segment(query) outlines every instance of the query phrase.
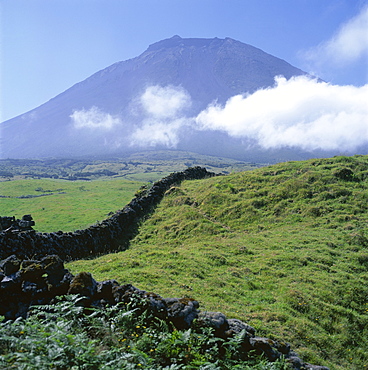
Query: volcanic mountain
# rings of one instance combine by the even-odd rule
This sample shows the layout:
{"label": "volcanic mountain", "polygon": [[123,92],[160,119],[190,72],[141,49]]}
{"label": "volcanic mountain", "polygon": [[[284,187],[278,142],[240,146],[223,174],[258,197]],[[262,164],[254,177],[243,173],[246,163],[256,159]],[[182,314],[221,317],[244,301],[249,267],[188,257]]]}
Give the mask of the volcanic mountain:
{"label": "volcanic mountain", "polygon": [[234,95],[251,93],[259,89],[274,85],[276,76],[283,75],[286,79],[306,74],[285,61],[268,54],[257,48],[229,38],[217,39],[182,38],[176,36],[150,45],[147,50],[136,58],[116,63],[96,73],[40,106],[24,114],[4,122],[0,126],[2,134],[0,158],[16,158],[67,157],[85,155],[115,155],[150,148],[173,148],[205,154],[247,158],[244,142],[233,139],[223,132],[198,130],[190,119],[213,102],[223,104]]}

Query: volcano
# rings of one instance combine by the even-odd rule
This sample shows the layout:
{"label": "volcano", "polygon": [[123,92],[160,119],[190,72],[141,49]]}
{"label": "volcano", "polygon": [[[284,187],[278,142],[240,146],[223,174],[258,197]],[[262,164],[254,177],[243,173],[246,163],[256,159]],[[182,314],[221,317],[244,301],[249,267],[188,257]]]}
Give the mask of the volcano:
{"label": "volcano", "polygon": [[1,124],[1,158],[33,158],[114,155],[149,149],[178,149],[211,155],[247,159],[247,144],[230,137],[225,132],[197,130],[192,118],[212,103],[223,104],[234,95],[252,93],[259,89],[274,85],[276,76],[284,76],[287,80],[294,76],[307,75],[303,71],[257,48],[229,38],[222,39],[184,38],[176,36],[150,45],[139,57],[116,63],[96,73],[40,106]]}

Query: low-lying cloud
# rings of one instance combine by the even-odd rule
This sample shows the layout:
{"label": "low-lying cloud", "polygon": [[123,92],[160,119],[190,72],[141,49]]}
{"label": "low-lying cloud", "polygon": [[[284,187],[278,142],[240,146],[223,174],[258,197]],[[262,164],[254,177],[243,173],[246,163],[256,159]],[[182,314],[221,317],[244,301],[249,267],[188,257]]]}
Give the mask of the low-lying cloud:
{"label": "low-lying cloud", "polygon": [[137,128],[134,132],[131,137],[131,146],[148,146],[152,147],[159,146],[165,146],[169,148],[174,148],[178,145],[180,140],[179,135],[181,127],[185,124],[185,119],[177,119],[169,121],[163,121],[149,120],[147,119],[142,126]]}
{"label": "low-lying cloud", "polygon": [[156,86],[149,86],[138,100],[138,105],[140,109],[140,113],[143,118],[141,124],[136,128],[131,136],[131,145],[136,146],[152,146],[163,145],[170,148],[176,147],[179,142],[179,134],[181,127],[186,123],[185,110],[191,106],[191,99],[189,93],[181,87],[167,86],[168,87]]}
{"label": "low-lying cloud", "polygon": [[155,85],[157,86],[151,86],[147,88],[140,98],[140,102],[146,115],[161,119],[177,117],[179,113],[191,106],[191,99],[189,93],[185,90],[183,88],[171,86],[164,87]]}
{"label": "low-lying cloud", "polygon": [[94,106],[89,109],[75,110],[70,116],[74,128],[79,129],[91,129],[96,130],[96,129],[109,131],[122,123],[121,119],[118,117],[105,112],[95,106]]}
{"label": "low-lying cloud", "polygon": [[319,150],[342,152],[354,152],[357,148],[368,144],[368,84],[362,87],[333,85],[304,76],[295,77],[288,80],[281,76],[276,78],[274,86],[259,90],[252,94],[234,96],[223,105],[212,104],[197,115],[190,114],[191,100],[189,93],[180,87],[149,86],[134,102],[134,114],[129,118],[124,116],[124,126],[121,118],[107,113],[96,107],[86,110],[74,111],[71,117],[75,129],[84,129],[106,141],[107,146],[119,147],[123,143],[135,147],[152,147],[163,146],[169,148],[177,147],[185,135],[190,135],[190,132],[203,132],[203,143],[209,144],[205,131],[221,131],[232,137],[246,142],[248,147],[252,143],[265,149],[296,148],[308,151]]}
{"label": "low-lying cloud", "polygon": [[225,106],[211,105],[196,117],[197,128],[204,130],[220,130],[235,138],[246,138],[255,140],[259,145],[266,149],[286,147],[297,147],[307,150],[335,150],[352,151],[361,145],[368,143],[368,85],[361,87],[332,85],[303,76],[287,80],[282,77],[277,77],[275,87],[259,90],[251,95],[242,96],[242,95],[235,96],[228,100]]}

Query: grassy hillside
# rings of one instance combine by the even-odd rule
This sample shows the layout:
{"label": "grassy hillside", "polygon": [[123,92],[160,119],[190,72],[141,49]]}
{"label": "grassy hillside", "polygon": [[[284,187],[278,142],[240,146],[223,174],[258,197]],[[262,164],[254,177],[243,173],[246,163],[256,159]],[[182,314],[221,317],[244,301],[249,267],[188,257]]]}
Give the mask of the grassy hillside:
{"label": "grassy hillside", "polygon": [[115,212],[129,202],[142,184],[141,182],[118,179],[108,180],[82,181],[73,181],[42,179],[24,179],[19,180],[0,182],[0,216],[14,216],[19,219],[25,214],[31,214],[36,224],[34,229],[41,232],[54,232],[60,230],[67,232],[85,228],[108,217],[108,212]]}
{"label": "grassy hillside", "polygon": [[355,156],[284,163],[250,171],[198,181],[188,181],[169,191],[151,218],[142,224],[139,235],[132,241],[130,249],[124,252],[105,256],[94,260],[74,262],[66,266],[74,272],[90,271],[97,280],[116,278],[120,283],[130,283],[142,289],[154,291],[163,296],[188,296],[200,301],[202,310],[219,311],[247,322],[258,330],[258,334],[289,341],[305,361],[326,365],[333,369],[367,369],[368,354],[368,156]]}

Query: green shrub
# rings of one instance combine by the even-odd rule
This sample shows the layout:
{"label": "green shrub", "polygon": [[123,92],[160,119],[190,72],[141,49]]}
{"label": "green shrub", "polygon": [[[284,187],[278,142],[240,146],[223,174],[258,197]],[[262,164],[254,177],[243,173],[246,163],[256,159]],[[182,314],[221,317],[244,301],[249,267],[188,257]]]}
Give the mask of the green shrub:
{"label": "green shrub", "polygon": [[105,370],[126,369],[217,369],[241,369],[286,370],[286,363],[281,359],[272,364],[258,357],[245,355],[241,348],[244,337],[242,333],[229,340],[225,341],[213,335],[213,329],[200,327],[183,331],[175,330],[167,323],[148,314],[136,313],[133,302],[125,307],[121,304],[106,309],[88,309],[78,306],[78,301],[84,297],[73,296],[59,297],[59,302],[53,305],[34,307],[28,320],[18,319],[14,322],[8,321],[0,324],[0,369],[35,369],[39,370],[54,369],[58,370],[81,369],[90,370],[101,369]]}

